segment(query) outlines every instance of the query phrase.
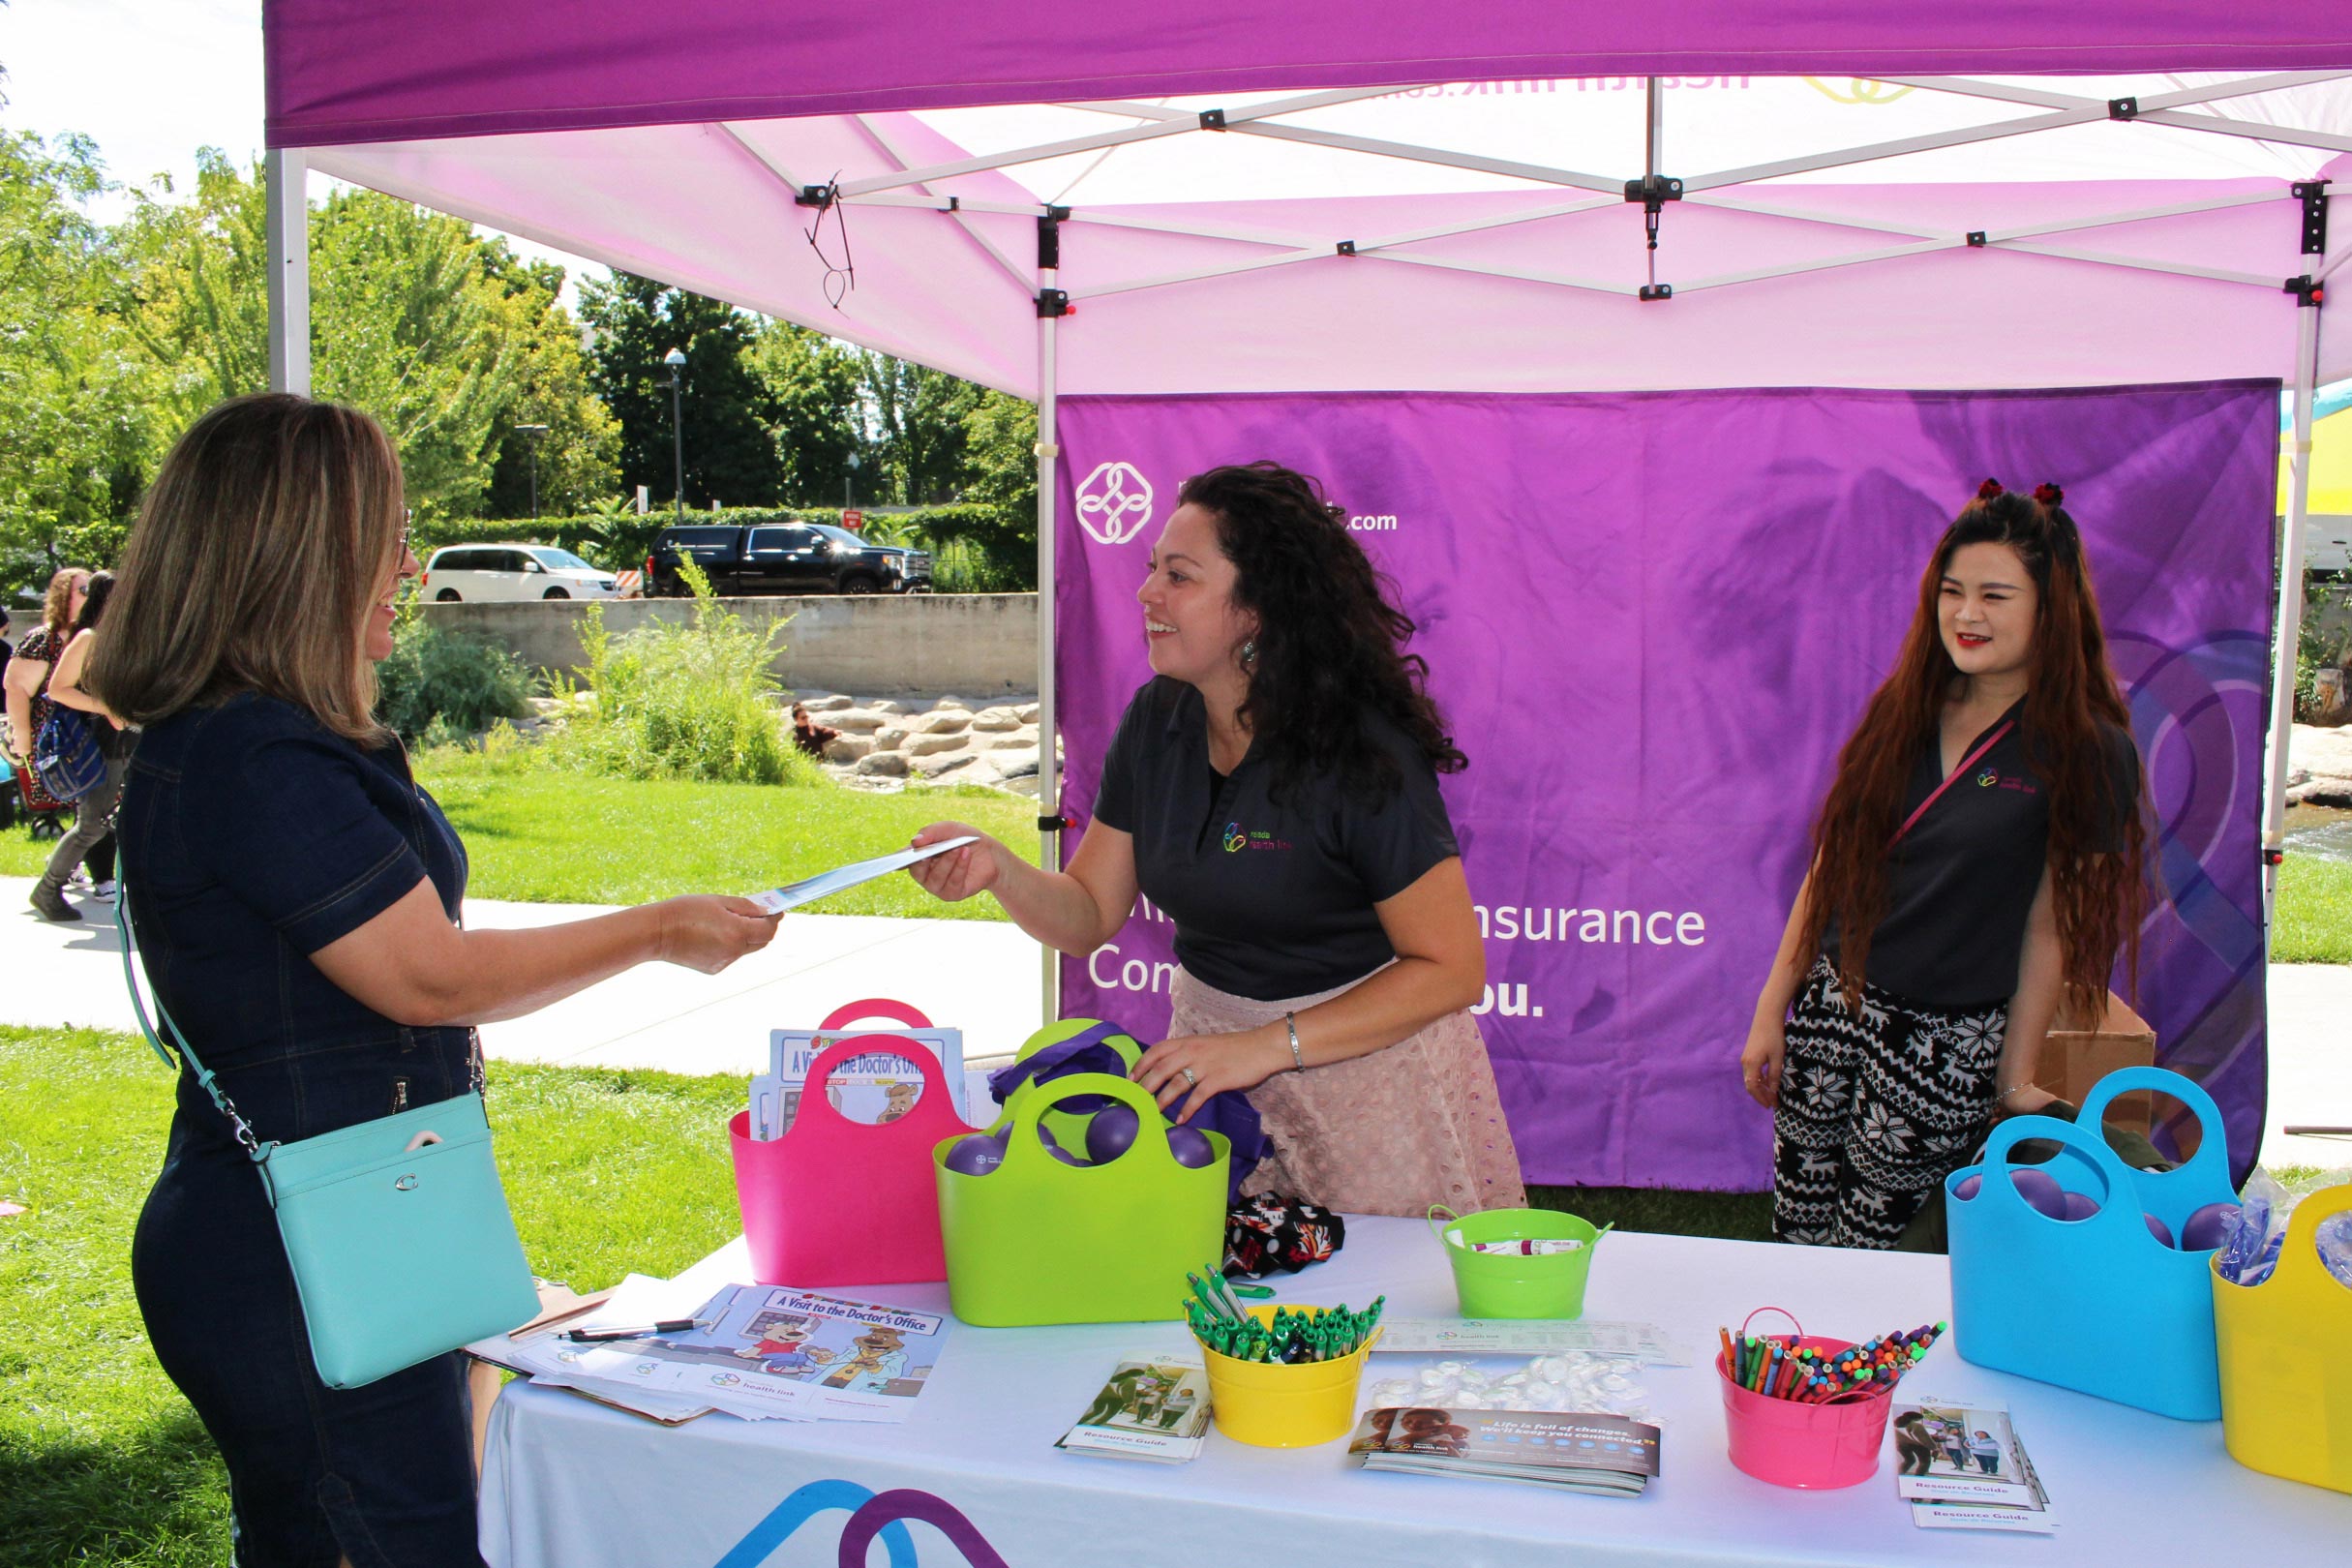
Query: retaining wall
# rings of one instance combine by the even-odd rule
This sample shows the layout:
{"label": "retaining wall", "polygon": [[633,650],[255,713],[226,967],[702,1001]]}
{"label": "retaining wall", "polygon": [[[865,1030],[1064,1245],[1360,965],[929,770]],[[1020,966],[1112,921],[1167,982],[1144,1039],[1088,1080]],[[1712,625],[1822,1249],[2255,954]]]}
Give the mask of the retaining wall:
{"label": "retaining wall", "polygon": [[[778,619],[789,619],[774,667],[781,682],[795,691],[838,691],[865,696],[902,693],[953,694],[974,699],[1038,690],[1038,597],[1033,594],[946,594],[736,598],[720,601],[756,631]],[[579,634],[588,601],[526,601],[502,603],[425,603],[423,613],[434,625],[472,633],[511,649],[536,669],[577,671],[584,661]],[[656,620],[683,622],[694,613],[691,599],[600,600],[605,627],[615,636]]]}

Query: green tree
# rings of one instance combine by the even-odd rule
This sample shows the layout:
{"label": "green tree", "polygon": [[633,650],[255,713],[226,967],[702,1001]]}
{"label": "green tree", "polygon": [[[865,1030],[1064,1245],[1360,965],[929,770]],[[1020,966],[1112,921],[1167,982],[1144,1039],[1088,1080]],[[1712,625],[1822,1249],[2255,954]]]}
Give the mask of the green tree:
{"label": "green tree", "polygon": [[564,270],[551,262],[520,262],[501,239],[485,241],[480,254],[487,278],[499,289],[498,308],[505,337],[518,352],[515,393],[502,411],[495,441],[485,515],[522,519],[530,516],[533,437],[517,433],[517,425],[544,425],[548,433],[536,438],[537,496],[540,516],[586,512],[617,484],[620,427],[589,386],[590,362],[581,345],[579,325],[559,301]]}
{"label": "green tree", "polygon": [[901,505],[953,499],[962,472],[965,442],[964,417],[980,400],[982,389],[951,375],[876,352],[863,354],[863,386],[872,450],[879,462],[879,473],[869,467],[863,486]]}
{"label": "green tree", "polygon": [[42,582],[62,563],[107,563],[119,547],[128,512],[142,483],[156,391],[153,372],[123,316],[120,282],[101,231],[83,213],[81,204],[107,188],[95,148],[85,137],[60,136],[52,144],[27,134],[0,134],[0,588],[12,594]]}
{"label": "green tree", "polygon": [[1034,543],[1037,519],[1037,464],[1038,415],[1035,404],[993,389],[983,391],[965,413],[962,491],[965,500],[997,509],[1009,524],[1024,529]]}
{"label": "green tree", "polygon": [[674,347],[684,351],[682,408],[685,504],[690,510],[708,506],[714,497],[726,505],[772,505],[781,501],[784,473],[772,429],[776,413],[767,385],[753,362],[757,319],[724,303],[623,272],[605,281],[584,280],[581,288],[582,315],[594,333],[589,384],[619,424],[618,460],[622,486],[648,485],[656,498],[675,495],[672,399],[664,357]]}
{"label": "green tree", "polygon": [[766,320],[759,326],[752,363],[771,401],[774,443],[783,473],[782,498],[795,504],[823,506],[839,504],[851,456],[866,462],[860,390],[863,362],[859,350],[820,333],[783,321]]}

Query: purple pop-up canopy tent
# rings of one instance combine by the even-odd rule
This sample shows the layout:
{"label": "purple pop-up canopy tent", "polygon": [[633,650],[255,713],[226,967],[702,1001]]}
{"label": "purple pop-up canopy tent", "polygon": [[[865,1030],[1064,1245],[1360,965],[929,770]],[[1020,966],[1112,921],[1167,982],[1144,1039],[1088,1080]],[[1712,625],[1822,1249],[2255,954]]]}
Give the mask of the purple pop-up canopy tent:
{"label": "purple pop-up canopy tent", "polygon": [[[1737,1113],[1729,998],[1762,974],[1753,906],[1781,901],[1822,764],[1893,644],[1879,613],[1980,467],[2028,484],[2062,467],[2086,514],[2164,820],[2170,909],[2150,929],[2165,1054],[2222,1097],[2243,1166],[2261,1120],[2261,958],[2267,887],[2253,872],[2254,760],[2269,716],[2268,842],[2277,844],[2288,694],[2261,642],[2297,623],[2305,482],[2298,463],[2274,621],[2262,597],[2269,436],[2245,411],[2281,381],[2296,389],[2296,450],[2307,454],[2310,389],[2352,371],[2352,336],[2322,341],[2326,280],[2352,253],[2328,231],[2328,175],[2352,145],[2352,25],[2334,4],[1995,7],[1932,17],[1838,1],[1796,20],[1763,3],[1446,11],[1393,3],[1189,9],[1180,29],[1136,6],[1053,14],[968,1],[874,11],[691,0],[656,12],[604,0],[539,15],[431,0],[391,15],[357,0],[274,0],[268,11],[275,377],[307,382],[301,175],[307,166],[1036,398],[1040,405],[1041,690],[1049,746],[1066,686],[1074,799],[1141,660],[1118,608],[1171,485],[1190,467],[1264,450],[1338,480],[1383,564],[1408,574],[1444,696],[1481,762],[1455,797],[1499,981],[1486,1023],[1535,1178],[1756,1186],[1761,1141],[1745,1123],[1696,1156],[1655,1152]],[[1060,1000],[1151,1010],[1165,946],[1150,911],[1062,985]],[[1756,615],[1754,577],[1712,575],[1721,558],[1790,566],[1793,603]],[[1530,730],[1553,737],[1543,789],[1526,779]],[[1497,570],[1537,596],[1462,591]],[[1714,688],[1684,724],[1677,688]],[[1746,792],[1685,788],[1672,767]],[[1057,613],[1087,634],[1056,653]]]}

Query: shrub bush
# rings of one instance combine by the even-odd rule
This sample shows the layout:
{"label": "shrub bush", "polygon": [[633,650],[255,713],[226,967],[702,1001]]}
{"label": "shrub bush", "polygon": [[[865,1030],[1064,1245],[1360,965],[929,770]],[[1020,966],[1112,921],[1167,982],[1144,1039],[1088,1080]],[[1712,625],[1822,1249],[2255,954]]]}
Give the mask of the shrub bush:
{"label": "shrub bush", "polygon": [[535,682],[528,667],[515,655],[476,637],[437,627],[420,617],[412,603],[405,608],[396,628],[393,653],[377,665],[377,717],[407,741],[436,744],[478,735],[499,720],[523,716]]}
{"label": "shrub bush", "polygon": [[616,637],[606,633],[599,604],[588,605],[582,634],[591,704],[583,706],[541,749],[547,763],[625,777],[682,777],[709,781],[803,785],[825,782],[822,772],[783,738],[777,701],[781,689],[771,668],[785,625],[781,621],[756,633],[713,598],[707,579],[689,560],[683,570],[696,601],[690,622],[657,622]]}

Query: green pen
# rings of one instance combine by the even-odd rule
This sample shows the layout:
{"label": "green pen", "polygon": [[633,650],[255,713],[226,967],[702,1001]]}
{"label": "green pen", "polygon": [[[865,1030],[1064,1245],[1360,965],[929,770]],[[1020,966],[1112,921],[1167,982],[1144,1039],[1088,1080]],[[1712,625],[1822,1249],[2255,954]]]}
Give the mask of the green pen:
{"label": "green pen", "polygon": [[1243,1284],[1228,1284],[1227,1288],[1236,1296],[1251,1299],[1270,1299],[1276,1294],[1272,1286],[1245,1283]]}

